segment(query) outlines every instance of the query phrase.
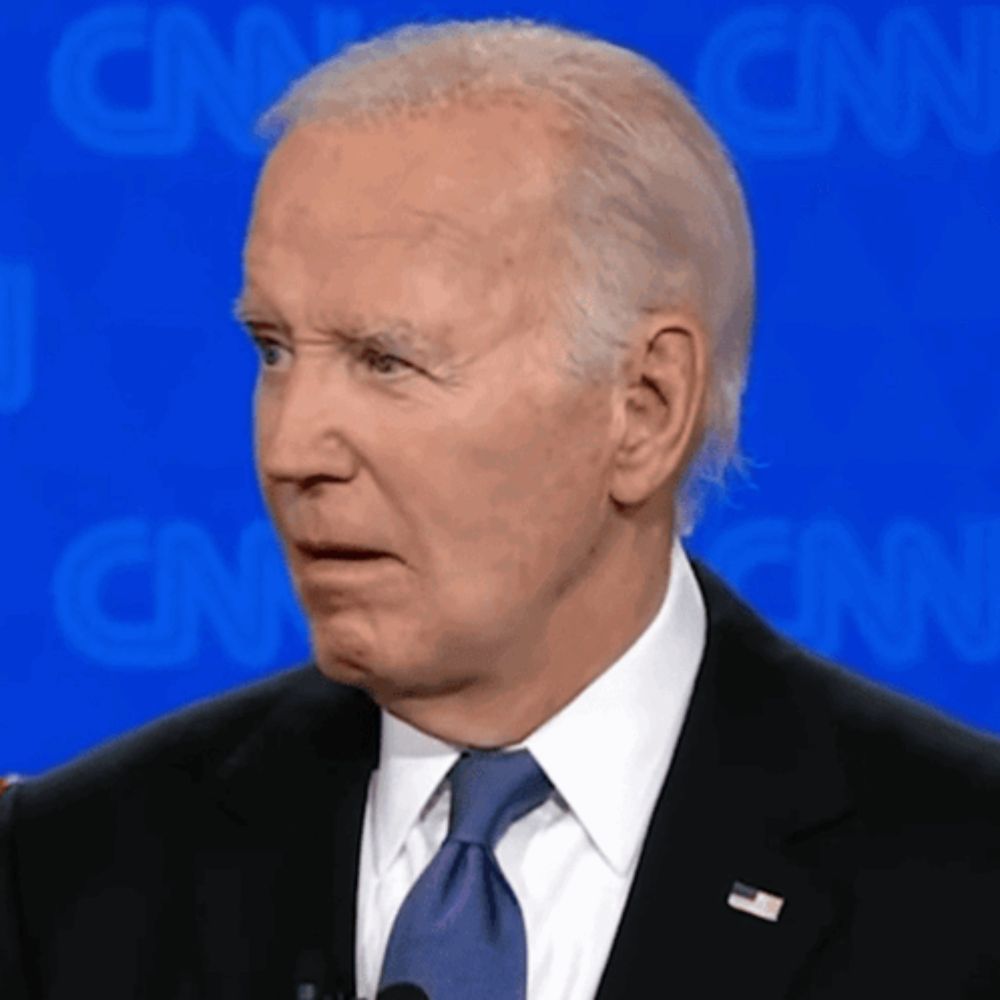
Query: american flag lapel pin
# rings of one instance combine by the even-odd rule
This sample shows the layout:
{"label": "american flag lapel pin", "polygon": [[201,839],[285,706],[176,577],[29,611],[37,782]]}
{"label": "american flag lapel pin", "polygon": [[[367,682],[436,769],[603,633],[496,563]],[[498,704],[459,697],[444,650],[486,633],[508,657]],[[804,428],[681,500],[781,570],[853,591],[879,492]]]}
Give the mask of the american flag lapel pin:
{"label": "american flag lapel pin", "polygon": [[771,922],[776,922],[778,918],[785,901],[783,897],[769,893],[760,889],[738,881],[734,881],[727,900],[729,907]]}

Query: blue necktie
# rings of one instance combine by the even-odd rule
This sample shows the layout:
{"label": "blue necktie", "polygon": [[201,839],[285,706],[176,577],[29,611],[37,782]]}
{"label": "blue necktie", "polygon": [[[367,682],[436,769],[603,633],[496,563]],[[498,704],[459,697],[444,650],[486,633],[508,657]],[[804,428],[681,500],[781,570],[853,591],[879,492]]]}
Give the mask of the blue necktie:
{"label": "blue necktie", "polygon": [[498,865],[493,849],[510,824],[543,803],[553,786],[527,749],[514,752],[474,751],[463,755],[449,774],[452,795],[449,831],[444,843],[407,895],[393,924],[380,977],[379,989],[405,981],[422,987],[431,1000],[524,1000],[526,993],[526,940],[523,918],[516,898]]}

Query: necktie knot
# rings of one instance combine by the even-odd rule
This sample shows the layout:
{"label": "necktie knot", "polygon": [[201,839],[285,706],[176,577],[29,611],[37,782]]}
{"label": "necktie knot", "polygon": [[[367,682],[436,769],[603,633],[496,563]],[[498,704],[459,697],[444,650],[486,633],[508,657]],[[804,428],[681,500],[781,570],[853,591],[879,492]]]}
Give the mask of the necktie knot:
{"label": "necktie knot", "polygon": [[536,808],[547,798],[552,786],[550,781],[527,749],[513,752],[471,751],[464,754],[449,773],[452,797],[448,840],[477,844],[493,849],[508,827],[519,818]]}

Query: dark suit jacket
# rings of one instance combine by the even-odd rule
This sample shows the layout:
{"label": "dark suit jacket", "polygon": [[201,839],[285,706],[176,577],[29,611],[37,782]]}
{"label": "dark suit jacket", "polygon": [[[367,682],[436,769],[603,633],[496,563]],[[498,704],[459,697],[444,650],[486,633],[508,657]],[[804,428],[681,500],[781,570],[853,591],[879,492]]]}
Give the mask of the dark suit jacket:
{"label": "dark suit jacket", "polygon": [[[634,883],[598,993],[598,1000],[837,998],[852,1000],[1000,998],[1000,743],[818,659],[780,637],[704,566],[694,562],[708,608],[709,640],[673,764],[653,815]],[[331,683],[308,664],[170,715],[43,776],[17,785],[0,799],[0,996],[5,1000],[293,1000],[296,981],[315,965],[325,965],[328,993],[352,996],[356,875],[366,783],[378,754],[379,712],[364,693]],[[726,905],[735,879],[786,898],[778,922],[767,922]]]}

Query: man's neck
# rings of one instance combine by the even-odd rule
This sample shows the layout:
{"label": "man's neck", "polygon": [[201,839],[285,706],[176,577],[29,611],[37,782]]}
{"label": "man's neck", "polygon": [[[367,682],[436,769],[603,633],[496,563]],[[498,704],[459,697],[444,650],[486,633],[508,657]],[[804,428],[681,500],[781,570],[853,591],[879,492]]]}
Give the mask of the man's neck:
{"label": "man's neck", "polygon": [[409,698],[381,706],[424,732],[451,744],[491,749],[519,743],[568,704],[600,674],[614,664],[648,626],[663,603],[670,578],[672,525],[664,538],[623,538],[594,571],[569,590],[537,632],[502,653],[482,683],[432,698]]}

